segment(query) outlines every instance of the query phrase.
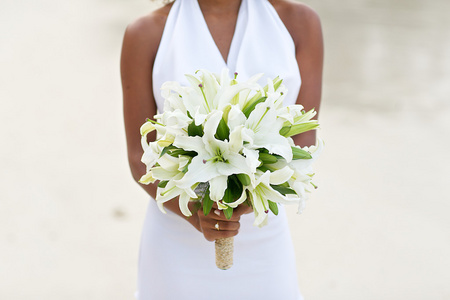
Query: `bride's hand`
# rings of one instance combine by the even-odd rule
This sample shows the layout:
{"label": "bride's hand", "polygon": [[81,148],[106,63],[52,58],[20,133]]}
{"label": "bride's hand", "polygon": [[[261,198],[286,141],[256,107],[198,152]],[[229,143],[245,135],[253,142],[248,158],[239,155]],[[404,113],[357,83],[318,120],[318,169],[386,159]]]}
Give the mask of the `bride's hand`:
{"label": "bride's hand", "polygon": [[232,237],[237,235],[240,227],[240,218],[243,214],[247,214],[252,212],[252,208],[247,205],[243,204],[234,209],[233,214],[230,220],[227,219],[222,211],[218,209],[215,203],[209,214],[205,216],[201,208],[197,213],[199,224],[199,232],[200,230],[208,241],[213,241],[220,238]]}

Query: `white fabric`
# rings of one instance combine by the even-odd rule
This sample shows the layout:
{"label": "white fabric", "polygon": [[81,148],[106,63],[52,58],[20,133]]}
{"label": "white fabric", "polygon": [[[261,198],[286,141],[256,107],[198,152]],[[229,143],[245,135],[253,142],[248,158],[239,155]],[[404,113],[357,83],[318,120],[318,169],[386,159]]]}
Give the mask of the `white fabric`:
{"label": "white fabric", "polygon": [[[159,212],[154,200],[150,199],[142,233],[139,263],[137,300],[242,300],[302,300],[298,287],[294,253],[284,208],[280,207],[279,216],[270,215],[268,225],[262,228],[253,227],[254,216],[251,214],[242,216],[240,232],[235,238],[234,266],[226,271],[217,269],[214,260],[214,244],[205,240],[202,234],[180,217],[169,211],[166,215]],[[300,88],[300,75],[295,57],[295,48],[291,37],[272,5],[266,0],[242,0],[235,31],[226,64],[208,29],[197,0],[175,0],[168,17],[153,68],[153,87],[158,110],[163,110],[163,100],[158,89],[164,81],[178,81],[188,84],[183,75],[203,68],[219,74],[224,66],[229,68],[231,73],[238,72],[241,81],[257,73],[265,73],[268,78],[281,77],[289,90],[284,104],[294,104]],[[263,78],[261,83],[265,84],[267,79]]]}
{"label": "white fabric", "polygon": [[279,75],[289,90],[284,104],[294,104],[297,98],[301,83],[299,70],[295,55],[295,47],[292,38],[273,7],[267,0],[242,0],[235,31],[228,56],[228,63],[226,64],[210,33],[199,6],[197,0],[177,0],[173,5],[167,20],[153,68],[153,88],[158,108],[163,109],[164,102],[159,91],[162,84],[166,81],[179,81],[187,85],[184,74],[192,74],[199,69],[205,69],[219,74],[224,67],[228,67],[231,73],[238,72],[238,80],[244,80],[258,73],[263,73],[267,76],[261,79],[260,83],[266,85],[267,77],[274,78]]}

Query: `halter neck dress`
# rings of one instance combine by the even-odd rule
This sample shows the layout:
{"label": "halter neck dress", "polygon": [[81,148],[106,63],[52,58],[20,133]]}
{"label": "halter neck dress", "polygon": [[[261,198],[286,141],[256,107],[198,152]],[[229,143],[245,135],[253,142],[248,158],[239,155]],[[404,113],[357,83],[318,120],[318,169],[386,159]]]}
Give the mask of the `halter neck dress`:
{"label": "halter neck dress", "polygon": [[[208,241],[193,227],[180,217],[169,211],[165,214],[160,212],[154,200],[150,199],[142,231],[138,270],[138,285],[136,296],[138,300],[277,300],[303,300],[298,288],[294,252],[284,208],[280,206],[279,216],[269,215],[268,225],[262,228],[254,227],[254,214],[242,215],[240,230],[234,241],[234,264],[231,269],[224,271],[215,267],[215,253],[214,244]],[[164,101],[160,93],[160,86],[166,81],[177,81],[187,85],[184,74],[192,74],[199,69],[205,69],[219,74],[224,67],[228,68],[231,74],[238,71],[238,80],[244,80],[259,72],[265,74],[260,83],[265,86],[268,78],[282,77],[288,90],[284,105],[295,104],[301,84],[300,74],[295,56],[295,47],[292,38],[275,10],[268,0],[242,0],[232,41],[227,60],[224,60],[208,28],[197,0],[175,0],[168,16],[153,67],[153,89],[158,111],[164,111]]]}

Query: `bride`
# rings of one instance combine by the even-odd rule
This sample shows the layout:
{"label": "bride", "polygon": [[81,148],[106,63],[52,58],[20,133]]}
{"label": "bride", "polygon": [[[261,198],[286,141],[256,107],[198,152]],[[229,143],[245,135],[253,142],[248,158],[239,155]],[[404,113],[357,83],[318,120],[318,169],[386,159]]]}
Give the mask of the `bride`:
{"label": "bride", "polygon": [[[322,34],[319,18],[311,8],[298,2],[283,0],[176,0],[132,22],[126,29],[123,41],[121,60],[121,73],[123,93],[123,105],[129,165],[133,176],[137,182],[146,171],[141,159],[143,152],[141,146],[139,128],[145,120],[165,108],[159,89],[162,83],[169,80],[185,83],[184,74],[191,74],[200,69],[206,69],[218,74],[225,66],[233,73],[238,71],[241,81],[256,73],[264,73],[268,78],[281,77],[289,91],[283,105],[300,104],[307,110],[319,110],[322,80],[323,50]],[[213,299],[267,299],[302,300],[297,281],[294,252],[285,213],[281,206],[279,216],[271,216],[268,227],[256,228],[252,225],[251,208],[243,205],[234,210],[232,220],[227,220],[219,209],[205,217],[201,211],[187,219],[181,212],[176,198],[164,204],[170,213],[165,215],[159,212],[155,205],[156,184],[142,185],[150,197],[142,234],[139,261],[138,285],[136,296],[138,300]],[[222,271],[216,268],[214,262],[214,247],[210,242],[216,239],[235,236],[235,264],[230,270]],[[294,137],[296,145],[307,146],[315,144],[316,136],[314,130]],[[155,136],[149,135],[149,140],[155,140]]]}

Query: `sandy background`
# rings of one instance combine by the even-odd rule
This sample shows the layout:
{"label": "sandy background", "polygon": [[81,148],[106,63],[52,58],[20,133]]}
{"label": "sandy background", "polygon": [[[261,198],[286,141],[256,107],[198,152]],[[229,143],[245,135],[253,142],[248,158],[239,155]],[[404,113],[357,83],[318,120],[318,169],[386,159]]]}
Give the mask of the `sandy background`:
{"label": "sandy background", "polygon": [[[300,217],[291,212],[290,220],[297,253],[300,285],[306,300],[450,299],[450,190],[448,181],[450,177],[450,22],[448,16],[450,2],[446,0],[379,0],[307,0],[322,16],[326,46],[326,69],[320,134],[326,141],[326,151],[317,166],[319,188]],[[1,0],[0,16],[0,299],[25,300],[57,300],[61,299],[106,300],[133,299],[140,231],[148,198],[133,181],[127,167],[122,119],[119,68],[120,47],[125,26],[134,19],[152,9],[155,5],[145,0],[85,0],[56,2],[48,0]]]}

